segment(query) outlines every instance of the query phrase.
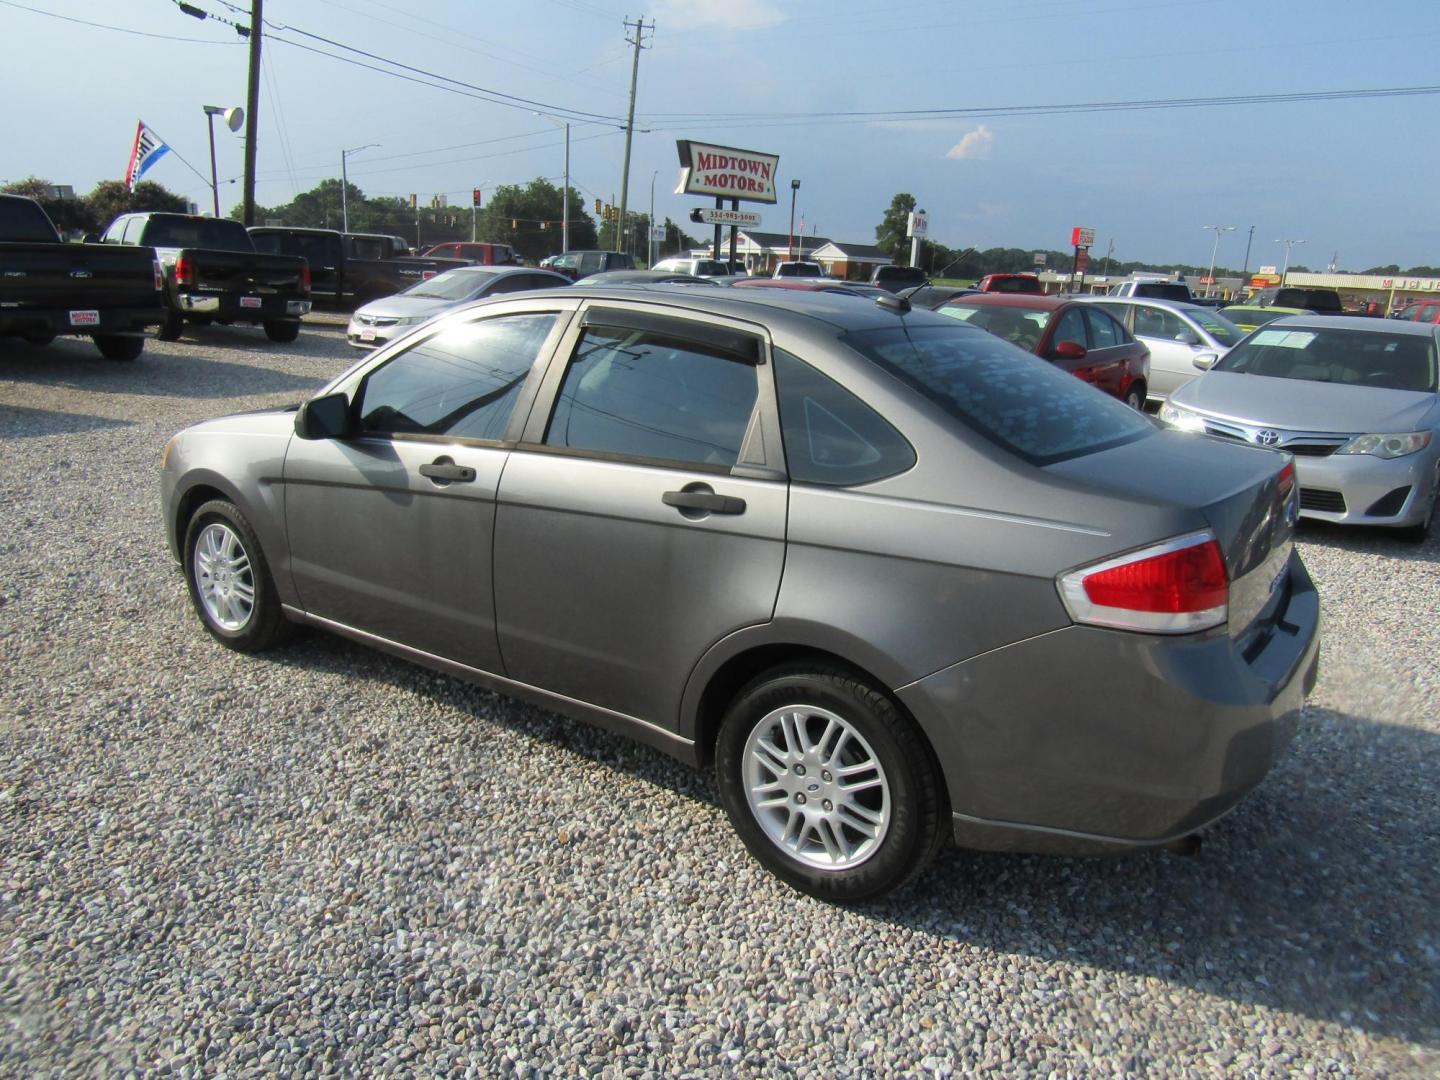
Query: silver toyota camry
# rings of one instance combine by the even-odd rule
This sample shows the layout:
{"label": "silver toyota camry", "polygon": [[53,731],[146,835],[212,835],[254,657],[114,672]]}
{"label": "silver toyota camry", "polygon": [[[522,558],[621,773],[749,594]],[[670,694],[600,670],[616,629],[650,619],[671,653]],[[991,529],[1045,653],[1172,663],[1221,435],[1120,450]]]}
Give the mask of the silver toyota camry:
{"label": "silver toyota camry", "polygon": [[1000,338],[885,295],[877,301],[797,291],[599,287],[523,294],[460,308],[379,349],[298,407],[220,418],[182,431],[167,445],[162,474],[163,520],[201,625],[224,646],[251,652],[275,644],[292,623],[313,625],[622,733],[715,772],[722,801],[743,842],[763,864],[800,889],[839,902],[875,897],[913,878],[947,840],[987,849],[1088,851],[1186,843],[1262,780],[1290,738],[1317,668],[1319,601],[1292,541],[1296,493],[1290,460],[1269,451],[1174,433]]}
{"label": "silver toyota camry", "polygon": [[1255,330],[1206,374],[1177,391],[1161,409],[1160,419],[1178,429],[1285,450],[1294,455],[1300,490],[1300,515],[1333,522],[1391,527],[1410,540],[1424,541],[1432,525],[1440,495],[1440,397],[1437,393],[1437,356],[1440,352],[1440,326],[1355,317],[1290,316]]}

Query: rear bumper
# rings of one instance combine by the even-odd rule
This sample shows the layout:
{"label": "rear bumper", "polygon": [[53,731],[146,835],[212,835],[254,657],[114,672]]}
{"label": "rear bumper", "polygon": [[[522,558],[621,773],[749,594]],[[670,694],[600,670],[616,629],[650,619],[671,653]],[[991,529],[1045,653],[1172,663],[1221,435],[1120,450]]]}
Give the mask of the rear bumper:
{"label": "rear bumper", "polygon": [[1269,636],[1243,656],[1226,632],[1170,638],[1075,625],[988,653],[918,681],[897,692],[933,742],[948,787],[957,842],[980,849],[1077,852],[1161,845],[1200,829],[1228,812],[1265,777],[1296,731],[1303,702],[1318,674],[1319,604],[1313,584],[1297,556],[1292,558],[1289,601]]}
{"label": "rear bumper", "polygon": [[1296,474],[1301,490],[1301,516],[1335,523],[1398,526],[1422,524],[1428,510],[1430,494],[1440,468],[1440,445],[1433,444],[1420,452],[1391,460],[1365,455],[1332,455],[1325,457],[1295,457]]}
{"label": "rear bumper", "polygon": [[232,295],[182,294],[176,298],[176,307],[184,314],[208,315],[216,319],[234,322],[260,322],[268,320],[296,320],[311,311],[312,301],[272,296],[259,297]]}
{"label": "rear bumper", "polygon": [[164,310],[158,301],[152,306],[89,309],[75,308],[24,310],[14,309],[0,310],[0,336],[35,334],[82,334],[86,335],[139,332],[163,322]]}

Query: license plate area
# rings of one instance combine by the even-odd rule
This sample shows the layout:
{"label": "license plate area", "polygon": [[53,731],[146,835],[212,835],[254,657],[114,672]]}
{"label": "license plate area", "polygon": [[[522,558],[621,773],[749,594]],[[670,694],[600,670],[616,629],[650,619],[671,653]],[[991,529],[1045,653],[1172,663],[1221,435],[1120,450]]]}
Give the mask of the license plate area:
{"label": "license plate area", "polygon": [[359,336],[362,341],[370,342],[375,340],[376,336],[375,330],[371,328],[363,328],[360,332]]}
{"label": "license plate area", "polygon": [[68,314],[69,325],[73,327],[88,326],[98,326],[100,322],[100,315],[98,310],[70,310]]}
{"label": "license plate area", "polygon": [[242,296],[240,299],[240,307],[250,309],[259,309],[262,305],[262,298],[253,296]]}

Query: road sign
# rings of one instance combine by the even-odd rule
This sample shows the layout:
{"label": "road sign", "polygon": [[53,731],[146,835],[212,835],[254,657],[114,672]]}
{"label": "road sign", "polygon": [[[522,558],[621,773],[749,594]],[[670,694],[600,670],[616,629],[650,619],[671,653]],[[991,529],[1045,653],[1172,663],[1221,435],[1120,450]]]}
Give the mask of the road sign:
{"label": "road sign", "polygon": [[1260,266],[1255,273],[1262,275],[1274,275],[1278,273],[1277,268],[1272,265],[1267,266]]}
{"label": "road sign", "polygon": [[1082,275],[1087,271],[1089,258],[1088,251],[1082,247],[1076,254],[1075,263],[1076,271]]}
{"label": "road sign", "polygon": [[663,243],[666,238],[666,228],[662,225],[651,225],[649,233],[649,238],[651,242]]}
{"label": "road sign", "polygon": [[699,208],[698,213],[698,219],[693,212],[690,218],[706,224],[717,225],[727,225],[748,228],[757,227],[761,222],[761,215],[756,212],[735,210],[720,208]]}
{"label": "road sign", "polygon": [[1043,252],[1038,252],[1034,254],[1033,261],[1033,265],[1042,267],[1047,264],[1047,254]]}
{"label": "road sign", "polygon": [[1072,233],[1071,246],[1076,247],[1088,248],[1094,244],[1094,228],[1078,227],[1072,228]]}
{"label": "road sign", "polygon": [[924,211],[910,213],[908,221],[907,236],[913,238],[925,238],[928,230],[928,219]]}

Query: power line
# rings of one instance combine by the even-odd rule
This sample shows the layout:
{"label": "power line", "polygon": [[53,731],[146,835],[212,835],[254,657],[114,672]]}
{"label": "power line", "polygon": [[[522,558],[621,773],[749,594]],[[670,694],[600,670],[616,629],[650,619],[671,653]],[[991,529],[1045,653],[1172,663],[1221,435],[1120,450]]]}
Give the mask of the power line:
{"label": "power line", "polygon": [[149,38],[210,45],[215,44],[230,46],[244,44],[241,42],[219,42],[208,39],[197,39],[143,31],[66,16],[16,3],[11,0],[0,0],[0,4],[10,7],[80,25]]}

